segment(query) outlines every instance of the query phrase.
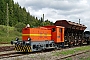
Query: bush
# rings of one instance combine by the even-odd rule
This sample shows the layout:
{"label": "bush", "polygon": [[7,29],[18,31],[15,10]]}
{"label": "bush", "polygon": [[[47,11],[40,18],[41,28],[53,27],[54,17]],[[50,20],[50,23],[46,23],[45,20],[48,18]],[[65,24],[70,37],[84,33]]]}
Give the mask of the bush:
{"label": "bush", "polygon": [[15,25],[15,28],[18,30],[16,31],[22,32],[22,27],[23,29],[26,25],[23,23],[19,22],[19,23]]}

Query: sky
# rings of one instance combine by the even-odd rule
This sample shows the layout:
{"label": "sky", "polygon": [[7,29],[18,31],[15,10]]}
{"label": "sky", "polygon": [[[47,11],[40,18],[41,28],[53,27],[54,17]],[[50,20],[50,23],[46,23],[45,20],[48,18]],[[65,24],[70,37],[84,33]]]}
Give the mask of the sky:
{"label": "sky", "polygon": [[14,2],[18,2],[21,7],[25,7],[27,11],[29,11],[31,15],[32,15],[39,18],[40,19],[43,15],[44,13],[45,18],[44,16],[44,20],[48,19],[49,20],[52,22],[55,22],[57,20],[65,20],[74,22],[79,23],[79,19],[80,19],[80,23],[88,27],[87,28],[86,30],[90,30],[90,26],[89,28],[90,24],[90,2],[89,4],[90,0],[14,0]]}

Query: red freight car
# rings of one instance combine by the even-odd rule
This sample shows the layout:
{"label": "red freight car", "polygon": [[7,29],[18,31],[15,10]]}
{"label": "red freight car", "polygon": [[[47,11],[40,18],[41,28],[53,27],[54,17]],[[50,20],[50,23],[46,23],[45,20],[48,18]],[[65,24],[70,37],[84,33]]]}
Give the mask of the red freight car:
{"label": "red freight car", "polygon": [[87,27],[84,25],[77,23],[65,20],[59,20],[57,21],[56,21],[54,25],[58,26],[62,26],[65,27],[65,32],[64,30],[65,36],[65,44],[68,44],[70,48],[71,45],[76,45],[80,44],[80,45],[84,43],[85,42],[87,41],[83,38],[84,34],[83,36],[84,31]]}

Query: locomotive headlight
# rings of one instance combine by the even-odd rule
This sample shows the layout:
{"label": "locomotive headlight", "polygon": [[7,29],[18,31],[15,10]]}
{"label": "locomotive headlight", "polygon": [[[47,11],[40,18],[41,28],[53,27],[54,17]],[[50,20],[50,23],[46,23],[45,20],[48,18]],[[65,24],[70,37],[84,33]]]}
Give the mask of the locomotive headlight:
{"label": "locomotive headlight", "polygon": [[32,38],[28,38],[28,41],[32,40],[30,39]]}
{"label": "locomotive headlight", "polygon": [[16,41],[18,41],[20,39],[16,37]]}

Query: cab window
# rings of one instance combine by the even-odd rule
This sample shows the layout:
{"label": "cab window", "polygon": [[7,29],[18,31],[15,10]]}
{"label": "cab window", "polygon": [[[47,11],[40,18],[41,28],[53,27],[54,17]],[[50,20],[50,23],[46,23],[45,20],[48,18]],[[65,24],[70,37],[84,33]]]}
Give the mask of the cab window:
{"label": "cab window", "polygon": [[52,32],[55,32],[56,31],[55,28],[52,28]]}

